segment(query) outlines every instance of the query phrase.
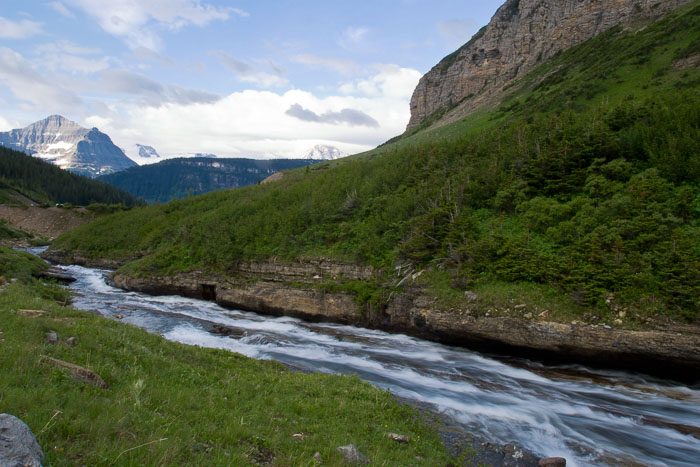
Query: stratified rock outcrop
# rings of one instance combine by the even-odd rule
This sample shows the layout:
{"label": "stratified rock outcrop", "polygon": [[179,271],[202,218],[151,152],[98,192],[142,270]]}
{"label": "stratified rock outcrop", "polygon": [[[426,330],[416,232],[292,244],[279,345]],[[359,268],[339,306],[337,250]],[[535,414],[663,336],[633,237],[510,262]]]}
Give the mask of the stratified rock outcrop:
{"label": "stratified rock outcrop", "polygon": [[410,105],[411,116],[407,129],[414,128],[436,111],[443,110],[448,113],[441,122],[455,121],[480,107],[499,100],[505,86],[561,51],[583,42],[618,24],[628,27],[636,27],[658,18],[691,0],[686,0],[507,0],[497,11],[489,24],[458,50],[444,59],[423,76],[413,94]]}

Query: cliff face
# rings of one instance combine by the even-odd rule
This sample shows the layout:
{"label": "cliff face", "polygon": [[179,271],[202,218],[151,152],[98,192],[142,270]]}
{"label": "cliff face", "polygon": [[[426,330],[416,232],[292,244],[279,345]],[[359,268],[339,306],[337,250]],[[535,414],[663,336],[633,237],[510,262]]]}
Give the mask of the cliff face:
{"label": "cliff face", "polygon": [[498,10],[488,25],[457,51],[445,58],[422,77],[411,98],[411,116],[407,129],[415,127],[434,112],[441,109],[449,110],[443,121],[448,122],[456,120],[478,108],[498,100],[505,86],[561,51],[583,42],[618,24],[628,27],[640,26],[659,17],[692,0],[507,0]]}

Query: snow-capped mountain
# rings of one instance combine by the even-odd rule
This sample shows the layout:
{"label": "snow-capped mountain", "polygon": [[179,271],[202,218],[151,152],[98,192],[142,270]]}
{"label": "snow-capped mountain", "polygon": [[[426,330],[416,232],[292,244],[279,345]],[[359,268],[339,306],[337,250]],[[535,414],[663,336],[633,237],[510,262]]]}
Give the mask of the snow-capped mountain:
{"label": "snow-capped mountain", "polygon": [[138,157],[146,159],[159,159],[160,156],[155,149],[151,146],[136,144],[136,146],[138,149]]}
{"label": "snow-capped mountain", "polygon": [[302,158],[304,159],[327,160],[333,160],[348,156],[337,148],[333,146],[319,144],[315,146],[306,153]]}
{"label": "snow-capped mountain", "polygon": [[97,128],[87,129],[59,115],[52,115],[43,120],[34,123],[22,129],[15,129],[8,132],[0,132],[0,144],[13,149],[19,150],[53,163],[66,170],[88,176],[93,177],[122,170],[137,164],[128,158],[120,148],[113,144],[109,136],[101,132]]}

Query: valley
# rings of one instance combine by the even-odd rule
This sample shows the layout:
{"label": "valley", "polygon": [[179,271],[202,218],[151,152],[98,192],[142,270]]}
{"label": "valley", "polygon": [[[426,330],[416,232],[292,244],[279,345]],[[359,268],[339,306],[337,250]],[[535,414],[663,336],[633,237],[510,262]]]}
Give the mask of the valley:
{"label": "valley", "polygon": [[[0,243],[29,250],[78,279],[68,288],[46,279],[46,264],[32,254],[0,246],[0,350],[0,367],[13,376],[0,384],[0,411],[22,415],[38,438],[51,464],[341,465],[374,463],[389,465],[693,465],[699,451],[700,341],[700,0],[572,0],[550,5],[540,0],[506,0],[483,28],[414,82],[406,131],[367,151],[348,155],[330,143],[332,131],[351,148],[365,144],[385,123],[369,100],[383,92],[398,97],[397,81],[351,79],[338,87],[343,96],[315,100],[305,91],[241,91],[224,97],[170,85],[159,87],[129,72],[104,73],[102,84],[116,78],[148,87],[148,126],[124,130],[125,111],[100,120],[131,142],[165,122],[161,143],[137,144],[139,167],[105,134],[56,115],[21,129],[0,133]],[[297,76],[265,61],[239,62],[220,50],[209,54],[246,81],[257,79],[283,87]],[[323,140],[300,159],[218,158],[210,147],[240,153],[245,146],[268,158],[278,146],[290,154]],[[109,388],[95,388],[60,369],[46,370],[48,360],[94,368]],[[351,62],[301,54],[288,61],[344,74],[358,72]],[[188,125],[201,130],[201,148],[171,149],[183,141],[177,105],[189,105]],[[269,107],[247,107],[206,124],[206,109],[261,98]],[[371,29],[345,30],[341,49],[360,50]],[[243,120],[255,121],[263,113],[269,133],[259,141]],[[372,64],[380,73],[411,76],[408,70]],[[160,144],[187,157],[163,159]],[[31,362],[25,370],[14,371],[22,354]],[[316,129],[318,140],[303,135],[302,127]],[[225,142],[216,138],[223,131],[238,135]],[[273,74],[252,71],[267,62]]]}

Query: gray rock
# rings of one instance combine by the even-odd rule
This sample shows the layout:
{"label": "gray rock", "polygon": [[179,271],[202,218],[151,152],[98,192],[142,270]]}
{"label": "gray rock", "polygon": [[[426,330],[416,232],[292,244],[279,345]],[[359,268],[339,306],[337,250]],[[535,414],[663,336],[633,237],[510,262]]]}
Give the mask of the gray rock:
{"label": "gray rock", "polygon": [[370,459],[361,453],[357,447],[352,444],[348,444],[350,445],[342,446],[337,448],[338,451],[343,454],[346,463],[355,463],[359,464],[366,465],[370,463]]}
{"label": "gray rock", "polygon": [[27,425],[19,419],[11,415],[2,413],[0,416],[0,466],[7,467],[28,467],[41,466],[44,459],[44,454],[35,437]]}
{"label": "gray rock", "polygon": [[45,340],[50,344],[56,344],[58,341],[58,336],[56,332],[52,330],[46,333],[45,334]]}

